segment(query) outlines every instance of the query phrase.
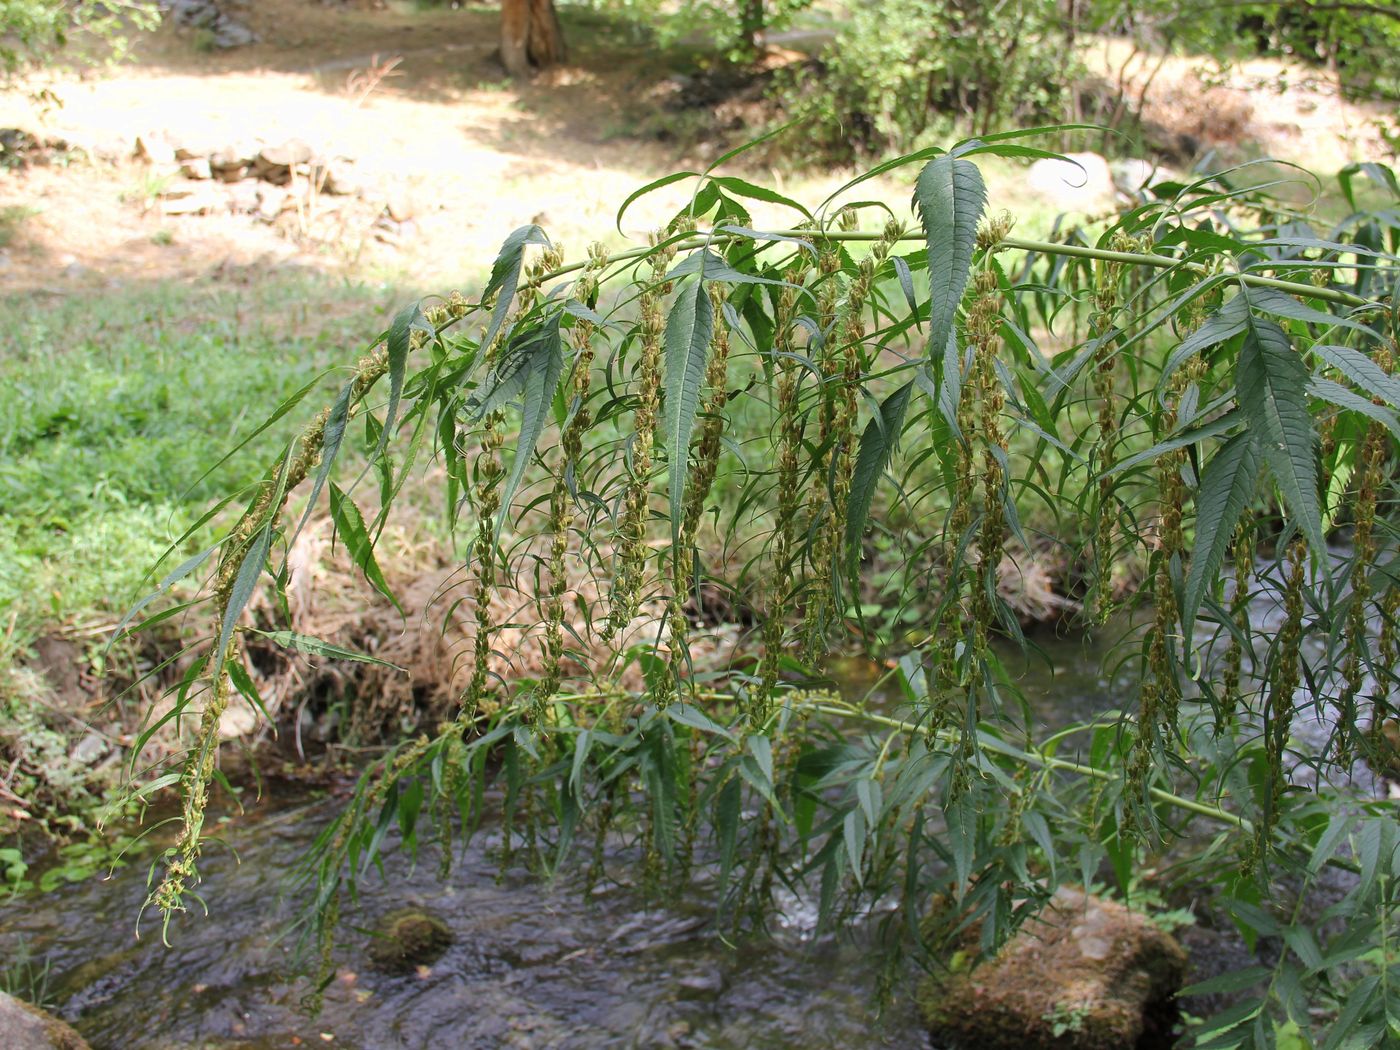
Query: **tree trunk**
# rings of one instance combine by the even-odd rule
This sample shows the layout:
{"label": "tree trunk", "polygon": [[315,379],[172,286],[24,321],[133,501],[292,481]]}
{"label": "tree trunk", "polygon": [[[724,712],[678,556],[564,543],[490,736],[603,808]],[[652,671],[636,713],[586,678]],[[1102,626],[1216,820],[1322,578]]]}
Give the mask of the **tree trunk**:
{"label": "tree trunk", "polygon": [[503,0],[501,31],[501,61],[509,75],[518,77],[527,76],[534,70],[544,68],[562,61],[565,56],[565,46],[559,20],[552,0]]}
{"label": "tree trunk", "polygon": [[763,49],[763,36],[766,26],[764,0],[741,0],[740,17],[739,52],[751,61],[757,58]]}

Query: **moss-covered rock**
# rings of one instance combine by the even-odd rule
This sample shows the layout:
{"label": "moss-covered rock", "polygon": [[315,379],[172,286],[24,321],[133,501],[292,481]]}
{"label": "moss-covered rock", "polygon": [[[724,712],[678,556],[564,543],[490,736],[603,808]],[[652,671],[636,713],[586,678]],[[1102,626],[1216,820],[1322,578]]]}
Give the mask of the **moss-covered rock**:
{"label": "moss-covered rock", "polygon": [[0,992],[0,1046],[8,1050],[90,1050],[88,1044],[68,1025],[35,1006]]}
{"label": "moss-covered rock", "polygon": [[938,1045],[980,1050],[1118,1050],[1170,1044],[1171,997],[1181,987],[1187,957],[1176,941],[1141,915],[1113,902],[1062,886],[1039,916],[1027,922],[995,957],[965,969],[935,974],[920,989],[920,1009]]}
{"label": "moss-covered rock", "polygon": [[442,920],[421,909],[405,908],[390,912],[378,923],[368,949],[370,960],[378,969],[391,973],[405,973],[434,962],[445,952],[452,939],[450,931]]}

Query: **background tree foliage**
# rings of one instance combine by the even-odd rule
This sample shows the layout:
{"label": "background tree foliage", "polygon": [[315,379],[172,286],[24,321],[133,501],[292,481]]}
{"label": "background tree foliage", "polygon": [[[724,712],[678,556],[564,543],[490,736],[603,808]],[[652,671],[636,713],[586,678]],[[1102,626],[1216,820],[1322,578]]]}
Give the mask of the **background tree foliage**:
{"label": "background tree foliage", "polygon": [[126,52],[131,32],[152,28],[159,18],[156,4],[147,0],[0,0],[0,67],[7,77],[52,63],[66,50],[72,57],[92,59],[119,58]]}

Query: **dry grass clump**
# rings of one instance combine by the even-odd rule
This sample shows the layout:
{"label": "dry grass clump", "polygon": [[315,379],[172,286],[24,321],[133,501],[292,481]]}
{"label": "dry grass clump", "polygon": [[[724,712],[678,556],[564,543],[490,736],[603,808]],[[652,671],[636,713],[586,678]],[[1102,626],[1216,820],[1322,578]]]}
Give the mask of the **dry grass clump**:
{"label": "dry grass clump", "polygon": [[[344,700],[344,721],[333,729],[340,738],[362,743],[393,738],[453,717],[471,678],[476,626],[475,580],[467,565],[454,561],[438,546],[422,546],[384,557],[396,570],[389,582],[403,613],[367,587],[342,547],[331,543],[328,520],[308,525],[289,552],[288,629],[374,658],[382,664],[310,657],[248,637],[248,670],[274,722],[298,724],[307,710],[319,712]],[[640,665],[614,657],[637,643],[661,640],[660,652],[666,652],[665,600],[657,596],[642,602],[629,624],[607,646],[600,642],[589,612],[607,609],[608,582],[587,566],[575,544],[565,562],[568,572],[564,627],[568,655],[562,664],[563,690],[603,687],[639,690],[644,686]],[[490,595],[489,610],[493,631],[487,690],[541,677],[547,662],[546,635],[538,613],[535,580],[514,576],[502,579]],[[738,650],[740,628],[728,623],[694,629],[688,647],[698,670],[727,667]],[[220,730],[228,738],[254,731],[256,714],[247,703],[231,706]],[[246,615],[252,623],[273,622],[276,611],[265,598]],[[531,542],[540,548],[513,564],[541,564],[547,555],[545,537]],[[589,668],[610,671],[608,681],[595,681]]]}

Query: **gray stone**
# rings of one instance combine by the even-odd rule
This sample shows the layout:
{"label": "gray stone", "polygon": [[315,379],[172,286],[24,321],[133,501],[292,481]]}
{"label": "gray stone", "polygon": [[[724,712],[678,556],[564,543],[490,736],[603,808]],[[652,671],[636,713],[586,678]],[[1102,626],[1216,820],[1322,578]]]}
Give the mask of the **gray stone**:
{"label": "gray stone", "polygon": [[178,25],[188,28],[201,29],[213,29],[222,15],[214,0],[169,0],[168,9]]}
{"label": "gray stone", "polygon": [[8,1050],[90,1050],[88,1045],[71,1027],[36,1007],[0,991],[0,1046]]}
{"label": "gray stone", "polygon": [[136,158],[158,166],[169,166],[174,164],[176,160],[176,151],[174,146],[157,133],[147,133],[136,138],[133,151]]}
{"label": "gray stone", "polygon": [[208,158],[192,158],[181,161],[179,171],[182,176],[189,179],[202,180],[209,180],[212,176],[212,170]]}
{"label": "gray stone", "polygon": [[165,0],[163,5],[179,26],[206,32],[209,44],[218,49],[229,49],[247,45],[256,42],[258,37],[250,28],[227,14],[215,0]]}
{"label": "gray stone", "polygon": [[196,183],[168,191],[162,201],[162,210],[165,215],[199,215],[221,210],[222,196],[212,187]]}
{"label": "gray stone", "polygon": [[400,187],[389,191],[385,207],[388,215],[395,222],[402,223],[412,219],[416,211],[415,203],[411,195]]}
{"label": "gray stone", "polygon": [[1111,166],[1111,175],[1114,186],[1122,194],[1135,202],[1145,189],[1158,178],[1158,167],[1151,162],[1140,158],[1127,158],[1113,162]]}
{"label": "gray stone", "polygon": [[72,749],[71,758],[76,762],[86,765],[95,762],[108,752],[109,746],[105,738],[100,734],[94,731],[85,735]]}
{"label": "gray stone", "polygon": [[716,969],[707,972],[687,975],[680,978],[674,983],[678,999],[705,1000],[717,998],[723,991],[725,987],[723,973]]}
{"label": "gray stone", "polygon": [[1066,159],[1041,159],[1034,162],[1027,171],[1027,186],[1053,206],[1065,211],[1093,212],[1111,206],[1114,199],[1114,185],[1108,163],[1101,155],[1094,153],[1076,153],[1066,155]]}
{"label": "gray stone", "polygon": [[290,139],[279,145],[266,147],[261,150],[255,159],[255,163],[271,167],[287,167],[309,163],[313,157],[313,151],[307,143],[298,139]]}
{"label": "gray stone", "polygon": [[226,191],[226,195],[230,211],[237,213],[247,213],[256,212],[260,205],[260,191],[258,185],[250,181],[231,184]]}
{"label": "gray stone", "polygon": [[213,43],[216,48],[223,49],[232,49],[253,44],[259,39],[251,29],[242,23],[225,17],[222,23],[214,30]]}
{"label": "gray stone", "polygon": [[261,218],[268,221],[275,219],[287,206],[290,196],[287,191],[274,187],[262,187],[258,190],[257,199],[256,214]]}

